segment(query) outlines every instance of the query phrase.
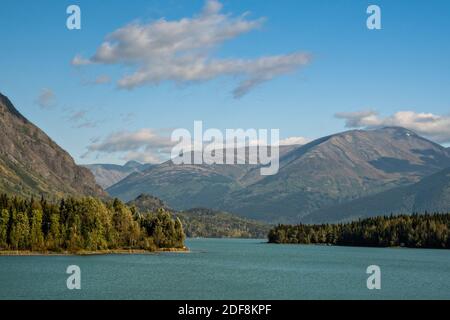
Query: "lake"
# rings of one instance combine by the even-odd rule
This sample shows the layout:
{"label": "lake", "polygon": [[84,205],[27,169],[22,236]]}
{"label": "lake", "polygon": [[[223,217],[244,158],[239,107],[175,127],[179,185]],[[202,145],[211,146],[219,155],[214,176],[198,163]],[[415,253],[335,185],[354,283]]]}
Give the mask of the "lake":
{"label": "lake", "polygon": [[[144,255],[62,256],[0,256],[0,299],[450,299],[450,251],[446,250],[384,248],[367,248],[268,244],[261,240],[235,239],[189,239],[185,241],[192,253],[164,253]],[[70,265],[78,265],[81,269],[81,290],[68,290],[66,286],[66,268]],[[381,290],[368,290],[366,284],[367,277],[366,268],[370,265],[378,265],[381,269]]]}

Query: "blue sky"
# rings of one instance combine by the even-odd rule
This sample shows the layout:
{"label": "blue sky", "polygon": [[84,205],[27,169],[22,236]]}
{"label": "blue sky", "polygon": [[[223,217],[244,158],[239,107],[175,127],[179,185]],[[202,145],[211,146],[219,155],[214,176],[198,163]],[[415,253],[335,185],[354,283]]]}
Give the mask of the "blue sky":
{"label": "blue sky", "polygon": [[[288,65],[292,70],[269,74],[269,80],[259,82],[241,97],[233,97],[233,91],[248,77],[267,77],[267,71],[261,76],[261,70],[240,74],[237,66],[223,74],[218,73],[199,81],[174,80],[173,75],[157,84],[144,82],[130,89],[119,86],[120,80],[142,67],[152,71],[162,57],[155,59],[142,52],[138,62],[127,62],[123,56],[109,63],[95,55],[107,35],[130,24],[148,29],[161,18],[176,22],[183,18],[196,19],[203,13],[205,1],[92,0],[84,1],[37,1],[3,0],[0,15],[0,36],[2,43],[0,54],[0,92],[10,97],[17,108],[71,154],[78,163],[104,162],[121,163],[129,159],[152,160],[164,145],[164,139],[152,136],[167,133],[172,128],[192,128],[194,120],[202,120],[207,128],[279,128],[282,138],[296,137],[315,138],[356,127],[368,128],[385,125],[403,125],[443,144],[450,143],[450,2],[445,0],[421,1],[373,1],[223,0],[221,10],[216,12],[232,23],[237,19],[247,22],[264,18],[257,26],[206,48],[198,47],[198,51],[205,49],[212,69],[216,70],[217,61],[246,61],[242,69],[255,70],[252,63],[262,57],[307,54],[310,60],[301,66],[296,61]],[[73,3],[81,7],[82,30],[67,30],[66,25],[66,7]],[[379,5],[382,13],[382,30],[369,30],[366,26],[366,9],[371,4]],[[76,66],[71,63],[76,56],[90,59],[89,64]],[[143,144],[137,147],[111,146],[116,141],[125,142]],[[142,158],[146,151],[150,157]]]}

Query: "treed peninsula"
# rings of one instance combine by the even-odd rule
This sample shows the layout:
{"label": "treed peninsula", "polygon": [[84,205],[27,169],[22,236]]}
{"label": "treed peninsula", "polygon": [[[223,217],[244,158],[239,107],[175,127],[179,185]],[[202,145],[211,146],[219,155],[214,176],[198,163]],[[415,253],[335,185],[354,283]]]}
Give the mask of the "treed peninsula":
{"label": "treed peninsula", "polygon": [[435,248],[446,249],[450,249],[450,214],[415,214],[411,215],[384,216],[368,218],[352,222],[337,224],[308,225],[304,224],[294,225],[279,225],[270,230],[268,237],[269,243],[288,244],[318,244],[348,246],[381,247]]}
{"label": "treed peninsula", "polygon": [[147,213],[143,214],[117,200],[102,200],[90,197],[76,198],[69,197],[56,202],[51,202],[43,198],[39,199],[26,199],[4,195],[0,195],[0,254],[65,254],[134,253],[164,251],[187,251],[184,242],[185,237],[181,221],[173,217],[162,209],[155,213]]}

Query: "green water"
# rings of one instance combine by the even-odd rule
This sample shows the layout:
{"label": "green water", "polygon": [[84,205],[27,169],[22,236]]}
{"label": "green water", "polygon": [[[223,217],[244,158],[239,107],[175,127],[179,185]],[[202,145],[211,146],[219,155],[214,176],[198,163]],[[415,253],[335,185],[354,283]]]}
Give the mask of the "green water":
{"label": "green water", "polygon": [[[265,244],[262,240],[217,239],[189,239],[186,244],[192,249],[191,253],[169,253],[146,255],[70,256],[30,256],[0,257],[0,299],[394,299],[450,299],[450,251],[440,250],[364,248]],[[70,265],[78,265],[81,269],[81,290],[68,290],[66,286],[66,268]],[[378,265],[381,269],[381,290],[368,290],[366,286],[366,268],[370,265]]]}

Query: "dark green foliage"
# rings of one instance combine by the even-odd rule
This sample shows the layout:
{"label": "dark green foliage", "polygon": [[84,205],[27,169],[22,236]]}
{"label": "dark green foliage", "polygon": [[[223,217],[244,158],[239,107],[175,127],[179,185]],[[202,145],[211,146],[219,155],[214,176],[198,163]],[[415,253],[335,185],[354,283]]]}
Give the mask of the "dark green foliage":
{"label": "dark green foliage", "polygon": [[248,219],[224,212],[201,208],[197,208],[177,213],[176,214],[181,220],[185,228],[185,232],[188,237],[201,237],[220,238],[224,237],[239,238],[265,238],[270,229],[269,225],[261,222]]}
{"label": "dark green foliage", "polygon": [[166,212],[171,213],[174,218],[179,219],[183,226],[186,237],[221,238],[229,237],[234,238],[265,238],[270,229],[270,225],[261,222],[248,219],[235,215],[226,212],[204,208],[195,208],[180,212],[173,210],[159,198],[145,194],[141,194],[134,200],[127,203],[133,210],[143,213],[150,212],[157,212],[161,209]]}
{"label": "dark green foliage", "polygon": [[142,224],[147,233],[153,235],[153,240],[158,247],[163,248],[167,248],[180,247],[183,243],[185,238],[181,221],[177,218],[174,220],[170,214],[162,209],[159,209],[157,214],[145,214],[142,220]]}
{"label": "dark green foliage", "polygon": [[90,197],[78,199],[72,198],[63,199],[57,204],[48,202],[44,199],[38,201],[34,199],[26,200],[19,198],[0,195],[0,250],[62,251],[72,252],[123,249],[136,249],[155,250],[159,248],[184,248],[184,237],[183,228],[180,221],[172,218],[170,214],[162,210],[156,214],[149,214],[144,217],[137,214],[131,209],[117,199],[111,202],[106,202]]}
{"label": "dark green foliage", "polygon": [[316,244],[325,244],[351,246],[385,247],[400,246],[415,248],[450,248],[450,214],[423,214],[421,215],[416,214],[412,215],[387,216],[370,218],[349,223],[339,224],[305,225],[306,224],[294,225],[279,225],[270,231],[268,237],[270,243]]}

